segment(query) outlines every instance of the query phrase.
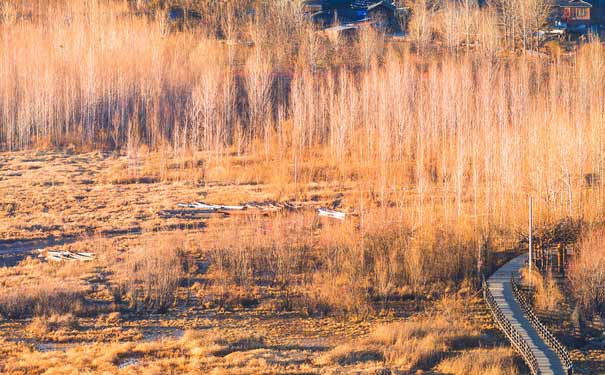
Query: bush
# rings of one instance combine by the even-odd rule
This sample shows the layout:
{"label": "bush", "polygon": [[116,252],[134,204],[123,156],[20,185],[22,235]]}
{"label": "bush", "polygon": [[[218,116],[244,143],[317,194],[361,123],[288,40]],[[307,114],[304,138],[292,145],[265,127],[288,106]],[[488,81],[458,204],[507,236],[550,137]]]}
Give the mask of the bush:
{"label": "bush", "polygon": [[11,319],[20,319],[29,318],[35,316],[40,316],[56,314],[64,314],[69,312],[78,313],[83,311],[84,301],[84,291],[79,289],[73,289],[68,286],[55,284],[42,284],[36,287],[28,286],[8,290],[0,292],[0,313],[4,318]]}
{"label": "bush", "polygon": [[[145,310],[163,313],[175,302],[176,292],[182,280],[186,275],[187,261],[184,250],[184,242],[175,236],[157,237],[155,241],[150,241],[142,248],[137,250],[129,255],[126,260],[125,274],[118,288],[125,293],[131,307],[138,311]],[[157,241],[158,237],[163,240]]]}
{"label": "bush", "polygon": [[312,284],[308,286],[308,289],[305,296],[301,300],[298,307],[310,314],[319,314],[323,316],[331,315],[343,318],[346,317],[354,317],[362,319],[366,318],[373,310],[366,280],[362,277],[356,278],[351,274],[346,273],[338,274],[334,274],[319,272],[314,275]]}
{"label": "bush", "polygon": [[72,330],[79,329],[80,326],[77,318],[70,313],[63,315],[58,315],[35,317],[27,327],[27,331],[35,336],[43,337],[50,332],[54,332],[63,329]]}
{"label": "bush", "polygon": [[572,291],[582,311],[589,316],[595,313],[600,313],[605,312],[605,228],[599,228],[588,233],[582,241],[576,254],[569,267],[568,274]]}

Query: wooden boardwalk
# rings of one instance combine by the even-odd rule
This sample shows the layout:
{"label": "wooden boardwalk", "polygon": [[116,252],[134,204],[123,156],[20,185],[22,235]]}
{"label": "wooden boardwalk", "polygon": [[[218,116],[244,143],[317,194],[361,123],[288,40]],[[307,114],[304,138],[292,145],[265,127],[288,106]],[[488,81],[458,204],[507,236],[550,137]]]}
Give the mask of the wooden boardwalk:
{"label": "wooden boardwalk", "polygon": [[511,273],[515,278],[519,278],[519,270],[526,264],[527,258],[527,254],[516,257],[507,263],[495,272],[487,281],[487,285],[499,307],[512,326],[527,343],[535,357],[537,362],[539,374],[546,374],[563,375],[567,374],[559,358],[553,350],[544,342],[530,322],[521,307],[518,301],[515,299],[511,283]]}

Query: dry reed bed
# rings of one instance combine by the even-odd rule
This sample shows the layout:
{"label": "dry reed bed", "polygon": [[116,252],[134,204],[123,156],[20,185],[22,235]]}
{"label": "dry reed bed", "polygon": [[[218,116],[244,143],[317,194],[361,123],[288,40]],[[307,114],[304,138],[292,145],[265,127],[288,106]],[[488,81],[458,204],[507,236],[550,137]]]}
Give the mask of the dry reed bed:
{"label": "dry reed bed", "polygon": [[578,255],[573,259],[569,269],[569,276],[571,289],[578,302],[579,306],[589,319],[594,314],[601,314],[601,317],[605,312],[605,232],[602,227],[598,227],[588,232],[577,249]]}
{"label": "dry reed bed", "polygon": [[[220,320],[226,325],[209,330],[204,322],[199,329],[188,329],[180,339],[170,338],[143,342],[121,341],[107,341],[66,346],[64,350],[39,351],[31,345],[4,340],[1,351],[5,359],[0,366],[0,370],[11,373],[42,373],[51,367],[56,373],[82,372],[99,373],[107,372],[118,373],[183,373],[211,371],[218,373],[331,373],[351,372],[374,373],[378,370],[403,371],[427,369],[446,370],[454,374],[464,374],[463,369],[472,368],[482,371],[499,369],[505,373],[516,373],[517,366],[512,359],[512,352],[497,347],[491,348],[493,340],[484,336],[479,337],[477,327],[459,321],[464,315],[449,315],[445,318],[433,315],[417,316],[410,323],[372,324],[361,331],[371,331],[367,337],[360,339],[357,330],[344,334],[344,325],[326,321],[313,328],[308,319],[299,321],[277,317],[273,320],[261,319],[255,320],[245,316],[231,320],[227,315]],[[51,324],[82,331],[69,317],[49,319],[43,330]],[[443,301],[444,306],[480,305],[479,299],[469,300],[448,299]],[[255,336],[242,327],[243,322],[256,331]],[[272,324],[283,328],[276,332],[271,329]],[[292,331],[284,333],[283,326],[291,326]],[[38,320],[29,326],[33,329],[40,325]],[[42,335],[50,338],[56,331]],[[80,338],[73,336],[75,344]],[[478,346],[490,346],[478,350]],[[113,320],[114,325],[122,322]]]}
{"label": "dry reed bed", "polygon": [[208,308],[261,307],[275,312],[292,310],[306,314],[364,318],[374,313],[376,308],[388,308],[390,300],[417,296],[424,300],[426,295],[439,295],[444,288],[463,280],[477,280],[477,263],[480,256],[485,267],[490,266],[492,249],[475,250],[482,247],[474,234],[459,232],[456,236],[438,229],[431,232],[414,230],[401,221],[392,221],[381,216],[395,211],[391,209],[364,213],[363,219],[351,219],[343,223],[319,219],[314,212],[234,217],[216,225],[212,223],[203,232],[147,233],[124,240],[98,238],[56,247],[60,249],[94,252],[95,260],[86,263],[72,262],[46,263],[39,260],[26,259],[16,266],[2,269],[2,284],[6,287],[0,295],[0,311],[6,318],[15,318],[68,313],[87,315],[116,310],[162,312],[195,296],[194,304]]}
{"label": "dry reed bed", "polygon": [[76,246],[92,251],[95,255],[95,260],[84,262],[49,262],[29,257],[13,267],[4,267],[0,269],[1,282],[3,287],[0,293],[0,314],[6,319],[20,319],[70,313],[81,316],[95,316],[100,313],[122,309],[137,311],[148,311],[164,313],[170,307],[174,306],[182,279],[186,277],[190,267],[182,238],[172,234],[146,236],[141,242],[130,242],[130,247],[116,247],[120,243],[99,239],[80,242]]}

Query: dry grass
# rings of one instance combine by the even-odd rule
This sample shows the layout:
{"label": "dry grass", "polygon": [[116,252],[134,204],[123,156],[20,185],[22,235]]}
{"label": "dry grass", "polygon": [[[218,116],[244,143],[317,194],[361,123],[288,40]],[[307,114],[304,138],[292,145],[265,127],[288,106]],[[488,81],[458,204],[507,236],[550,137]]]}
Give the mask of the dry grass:
{"label": "dry grass", "polygon": [[95,238],[78,242],[74,245],[59,246],[53,250],[87,251],[94,253],[95,259],[87,262],[68,261],[58,262],[47,262],[37,259],[27,258],[16,266],[1,269],[3,290],[0,294],[0,311],[4,317],[15,319],[21,319],[34,316],[38,317],[69,313],[77,315],[92,315],[117,308],[125,308],[165,312],[167,308],[174,304],[181,282],[189,273],[189,264],[185,252],[186,245],[181,235],[173,234],[157,236],[151,235],[146,237],[144,241],[128,244],[133,247],[120,248],[120,242],[101,238]]}
{"label": "dry grass", "polygon": [[27,332],[36,337],[42,338],[46,337],[49,333],[64,329],[69,330],[79,329],[79,324],[77,319],[73,314],[57,315],[56,314],[49,316],[35,317],[27,327]]}
{"label": "dry grass", "polygon": [[527,286],[531,284],[533,292],[533,304],[539,309],[546,311],[554,312],[558,311],[560,305],[564,300],[561,289],[556,280],[551,274],[543,275],[535,268],[533,268],[530,279],[528,268],[526,267],[521,270],[522,279]]}
{"label": "dry grass", "polygon": [[[445,299],[435,306],[435,314],[415,316],[408,322],[393,322],[401,319],[392,317],[364,323],[326,319],[300,318],[290,315],[275,314],[268,320],[266,313],[250,310],[237,313],[218,313],[171,316],[166,321],[155,318],[130,320],[124,314],[116,320],[116,314],[100,315],[96,319],[55,316],[36,319],[26,324],[27,337],[48,344],[41,346],[1,340],[0,353],[5,360],[0,365],[2,372],[35,374],[50,370],[57,373],[167,373],[183,374],[193,372],[251,374],[349,373],[353,371],[363,373],[373,373],[377,370],[406,371],[411,368],[437,370],[442,359],[481,345],[484,337],[479,335],[479,327],[465,318],[465,310],[469,305],[482,306],[479,300],[456,299]],[[140,332],[160,324],[164,327],[181,327],[187,331],[181,337],[145,338]],[[2,333],[14,335],[20,331],[3,321]]]}
{"label": "dry grass", "polygon": [[514,351],[508,348],[499,348],[495,349],[478,349],[467,352],[453,358],[446,359],[439,364],[438,369],[444,373],[456,375],[515,375],[519,374],[519,370],[515,363],[515,358]]}
{"label": "dry grass", "polygon": [[[334,222],[319,219],[315,212],[278,213],[268,217],[248,215],[228,220],[210,243],[208,277],[213,285],[203,291],[206,298],[224,306],[243,300],[253,301],[264,294],[267,286],[271,287],[271,293],[280,296],[280,301],[275,307],[279,309],[303,311],[310,314],[363,318],[374,312],[378,301],[385,308],[390,300],[409,295],[423,296],[430,288],[438,294],[450,283],[476,279],[478,256],[476,249],[481,240],[470,233],[453,236],[437,228],[429,233],[413,231],[405,222],[393,218],[399,211],[390,209],[370,210],[363,212],[363,218],[352,218],[344,222]],[[490,260],[483,254],[485,266],[489,267]]]}
{"label": "dry grass", "polygon": [[175,303],[177,289],[183,279],[187,277],[188,265],[185,244],[183,238],[176,235],[165,235],[148,238],[142,247],[127,254],[123,264],[119,264],[114,268],[118,275],[113,281],[118,289],[113,294],[118,295],[122,292],[128,301],[130,307],[138,311],[143,310],[148,310],[162,313]]}
{"label": "dry grass", "polygon": [[568,275],[571,285],[571,289],[578,302],[581,309],[590,316],[594,313],[605,313],[605,231],[599,227],[587,233],[580,246],[579,245],[578,253],[574,258],[570,266]]}
{"label": "dry grass", "polygon": [[[288,374],[303,370],[305,365],[297,364],[296,360],[280,359],[280,353],[267,349],[261,344],[253,343],[250,339],[236,338],[228,340],[217,338],[211,334],[201,334],[189,331],[181,340],[156,341],[136,344],[126,343],[93,344],[69,348],[64,352],[41,353],[12,343],[4,346],[3,354],[11,353],[18,355],[3,363],[3,370],[13,374],[41,374],[48,369],[52,369],[53,373],[71,373],[75,372],[157,374],[169,373],[180,374],[200,372],[251,374],[261,372],[271,374]],[[309,357],[304,352],[302,357]]]}
{"label": "dry grass", "polygon": [[551,275],[547,275],[541,283],[539,282],[536,283],[537,286],[535,295],[534,296],[535,304],[537,308],[547,311],[557,311],[560,305],[564,299],[560,288],[557,284],[556,280]]}
{"label": "dry grass", "polygon": [[324,364],[354,365],[365,362],[372,362],[389,366],[394,370],[403,371],[428,370],[432,368],[453,351],[475,346],[479,339],[479,332],[464,322],[443,317],[439,315],[435,315],[422,318],[416,321],[411,321],[378,326],[372,331],[368,337],[353,343],[346,343],[335,348],[318,359],[317,364]]}
{"label": "dry grass", "polygon": [[34,316],[39,316],[55,314],[62,314],[70,312],[77,313],[84,311],[84,290],[76,286],[63,283],[45,281],[43,285],[15,287],[8,289],[4,288],[3,292],[0,295],[0,314],[6,319],[21,319]]}
{"label": "dry grass", "polygon": [[[442,293],[446,286],[466,273],[442,273],[447,268],[438,254],[459,253],[454,248],[474,239],[461,237],[457,241],[439,233],[440,245],[432,244],[432,235],[422,239],[422,246],[415,244],[414,231],[397,219],[396,208],[364,210],[363,220],[354,216],[344,222],[319,219],[313,211],[264,215],[246,215],[210,220],[207,230],[170,233],[145,233],[111,238],[95,237],[51,248],[55,250],[90,251],[96,254],[95,260],[84,263],[46,263],[39,260],[27,260],[2,271],[2,281],[7,287],[22,282],[35,283],[65,280],[65,287],[77,285],[85,291],[85,300],[105,308],[79,315],[69,310],[78,320],[47,314],[32,321],[9,320],[5,332],[39,342],[67,345],[66,352],[41,353],[34,348],[12,348],[6,364],[9,372],[37,373],[50,366],[57,372],[164,372],[173,367],[176,373],[213,370],[228,373],[318,373],[322,371],[342,371],[352,367],[369,369],[382,368],[385,360],[397,368],[429,368],[436,365],[443,355],[474,339],[475,328],[467,327],[453,316],[463,311],[459,303],[442,303],[450,309],[443,320],[435,319],[433,327],[423,323],[377,328],[364,345],[348,338],[365,335],[375,320],[392,321],[391,311],[433,305],[428,296]],[[415,286],[419,302],[400,300],[412,293],[403,259],[409,256],[421,257],[424,252],[435,264],[434,273],[427,267],[427,284]],[[180,340],[141,342],[157,326],[170,330],[191,327],[203,330],[218,328],[212,339],[205,333]],[[332,347],[345,341],[349,347],[335,349],[334,358],[321,363],[312,361],[324,352],[323,345]],[[232,295],[221,308],[209,303],[222,290]],[[148,317],[147,311],[157,311],[157,301],[167,301],[167,315]],[[267,331],[272,338],[248,340],[251,330],[261,336]],[[171,276],[196,280],[191,287]],[[121,370],[119,366],[130,359],[138,362]],[[172,296],[163,293],[167,286],[174,287]],[[454,331],[470,335],[468,339],[454,335]],[[452,247],[443,246],[447,237],[452,239]],[[303,315],[299,311],[322,314]],[[91,355],[98,359],[93,363],[88,359]],[[328,307],[313,307],[320,302]],[[468,263],[475,270],[475,260]],[[407,347],[403,342],[415,343]]]}
{"label": "dry grass", "polygon": [[[89,154],[71,156],[58,153],[18,153],[9,163],[11,170],[26,170],[27,175],[8,178],[0,183],[8,189],[7,203],[16,202],[18,206],[3,224],[6,232],[18,233],[19,238],[33,235],[20,225],[25,221],[38,226],[41,211],[46,210],[55,222],[69,223],[55,231],[75,235],[81,233],[76,223],[98,234],[53,250],[88,251],[95,253],[95,262],[58,264],[24,263],[6,273],[7,286],[30,277],[30,283],[53,279],[79,284],[85,279],[85,288],[96,288],[92,299],[114,303],[106,309],[165,310],[181,298],[170,292],[183,293],[180,280],[191,280],[196,286],[189,291],[207,308],[219,307],[228,309],[259,306],[274,311],[294,311],[308,314],[363,319],[382,310],[389,310],[390,302],[414,296],[419,303],[443,292],[445,288],[455,289],[462,280],[477,282],[479,267],[489,269],[493,261],[492,253],[510,246],[505,240],[515,240],[517,234],[511,231],[484,229],[492,234],[486,237],[475,221],[465,217],[457,222],[445,221],[441,214],[447,208],[429,201],[418,207],[415,193],[389,193],[388,205],[380,206],[380,195],[361,191],[355,183],[305,183],[305,200],[298,201],[304,208],[297,212],[282,211],[268,215],[250,210],[224,218],[219,215],[206,219],[160,218],[156,213],[162,209],[174,209],[177,202],[202,200],[234,204],[275,199],[274,184],[244,186],[217,184],[202,186],[174,181],[119,185],[100,182],[98,186],[82,184],[80,179],[95,179],[111,175],[114,166],[123,164],[126,160]],[[344,222],[319,219],[313,207],[330,205],[336,198],[350,215]],[[44,194],[41,184],[47,177],[40,169],[24,169],[32,163],[52,165],[55,178],[63,182],[54,194]],[[138,240],[104,239],[104,235],[139,228]],[[153,233],[164,228],[187,228],[199,223],[208,226],[200,232]],[[205,274],[199,275],[194,267],[186,270],[192,260],[202,263]],[[258,162],[253,159],[235,158],[243,169]],[[141,154],[141,162],[155,159],[156,153]],[[424,226],[417,221],[418,215],[424,216]],[[26,178],[29,184],[19,184],[19,178]],[[42,230],[38,235],[54,233]],[[97,289],[99,280],[106,284]]]}

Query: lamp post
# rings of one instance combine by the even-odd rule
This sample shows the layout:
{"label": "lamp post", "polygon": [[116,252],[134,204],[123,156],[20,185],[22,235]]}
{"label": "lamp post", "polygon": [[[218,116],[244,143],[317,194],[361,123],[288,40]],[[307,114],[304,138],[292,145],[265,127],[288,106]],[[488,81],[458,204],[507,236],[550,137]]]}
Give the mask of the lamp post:
{"label": "lamp post", "polygon": [[530,292],[532,288],[532,268],[533,264],[532,257],[532,241],[533,219],[533,200],[531,194],[529,197],[529,244],[528,248],[529,252],[529,282]]}

